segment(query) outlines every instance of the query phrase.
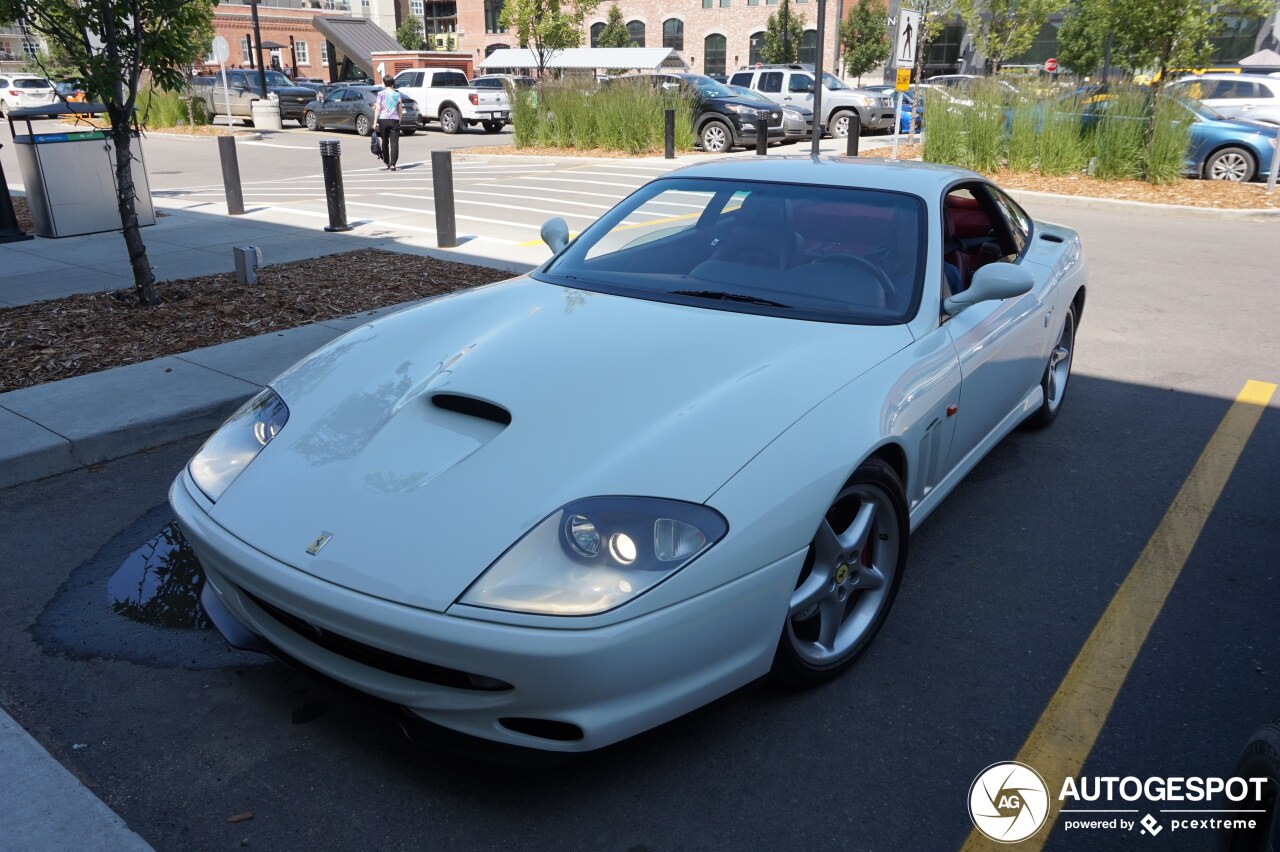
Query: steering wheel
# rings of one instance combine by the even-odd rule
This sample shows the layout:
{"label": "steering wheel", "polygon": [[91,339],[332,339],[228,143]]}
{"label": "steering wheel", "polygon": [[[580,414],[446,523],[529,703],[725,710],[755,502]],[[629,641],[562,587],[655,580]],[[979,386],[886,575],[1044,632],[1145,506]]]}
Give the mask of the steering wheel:
{"label": "steering wheel", "polygon": [[878,266],[859,256],[845,253],[832,253],[819,258],[813,263],[837,263],[854,266],[870,273],[883,290],[887,304],[892,304],[896,297],[896,290],[885,272]]}

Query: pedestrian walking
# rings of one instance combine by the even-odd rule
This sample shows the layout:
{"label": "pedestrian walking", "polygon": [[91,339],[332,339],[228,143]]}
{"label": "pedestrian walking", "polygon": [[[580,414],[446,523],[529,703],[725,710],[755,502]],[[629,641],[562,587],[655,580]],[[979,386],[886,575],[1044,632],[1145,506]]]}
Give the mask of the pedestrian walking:
{"label": "pedestrian walking", "polygon": [[403,95],[394,89],[394,78],[388,75],[383,78],[384,88],[376,97],[374,107],[376,127],[381,140],[382,156],[386,168],[395,171],[398,158],[398,142],[400,134],[400,125],[403,112]]}

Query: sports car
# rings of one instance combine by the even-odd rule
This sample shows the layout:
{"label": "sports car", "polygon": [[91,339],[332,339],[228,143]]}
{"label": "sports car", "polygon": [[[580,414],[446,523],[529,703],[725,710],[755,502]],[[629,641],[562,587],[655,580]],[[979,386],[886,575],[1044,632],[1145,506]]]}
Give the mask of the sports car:
{"label": "sports car", "polygon": [[998,441],[1018,425],[1047,426],[1062,412],[1085,295],[1086,265],[1077,233],[1033,220],[1009,196],[979,174],[938,165],[840,158],[773,158],[711,162],[671,172],[641,187],[572,240],[562,218],[542,227],[554,256],[526,276],[440,298],[363,325],[314,353],[272,382],[214,433],[174,481],[169,500],[206,573],[202,600],[211,619],[234,644],[272,652],[468,741],[564,752],[593,750],[650,729],[767,675],[789,687],[817,684],[839,674],[867,650],[889,611],[908,565],[909,535]]}

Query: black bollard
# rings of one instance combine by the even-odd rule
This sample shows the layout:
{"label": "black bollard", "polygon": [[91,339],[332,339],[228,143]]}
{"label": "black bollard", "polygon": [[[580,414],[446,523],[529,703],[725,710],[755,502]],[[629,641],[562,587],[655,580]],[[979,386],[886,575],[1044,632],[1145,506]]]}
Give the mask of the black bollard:
{"label": "black bollard", "polygon": [[664,155],[665,159],[674,159],[675,155],[675,109],[666,109],[664,120]]}
{"label": "black bollard", "polygon": [[320,148],[330,224],[324,230],[328,232],[347,231],[353,227],[347,223],[344,192],[340,159],[340,143],[336,141],[321,141]]}
{"label": "black bollard", "polygon": [[457,246],[455,210],[451,158],[451,151],[447,150],[432,151],[431,158],[434,201],[437,226],[437,246],[443,248],[451,248]]}
{"label": "black bollard", "polygon": [[219,136],[217,141],[228,211],[228,215],[241,215],[245,213],[235,140],[234,136]]}
{"label": "black bollard", "polygon": [[11,197],[8,191],[2,165],[0,165],[0,188],[4,189],[0,193],[0,243],[20,241],[32,239],[32,235],[25,232],[18,225]]}
{"label": "black bollard", "polygon": [[[855,114],[850,117],[848,125],[849,131],[847,138],[847,156],[854,157],[858,156],[859,152],[860,131],[861,127],[859,118]],[[895,120],[897,120],[897,116],[895,112]]]}
{"label": "black bollard", "polygon": [[755,120],[756,142],[756,155],[767,155],[768,139],[767,113],[759,113]]}

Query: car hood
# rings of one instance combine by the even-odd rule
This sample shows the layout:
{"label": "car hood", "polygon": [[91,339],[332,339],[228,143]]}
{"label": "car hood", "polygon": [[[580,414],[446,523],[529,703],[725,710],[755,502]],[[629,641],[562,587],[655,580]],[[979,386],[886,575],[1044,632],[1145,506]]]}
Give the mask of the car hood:
{"label": "car hood", "polygon": [[316,99],[316,90],[305,87],[283,86],[268,86],[269,90],[281,97],[298,98],[306,98],[308,101]]}
{"label": "car hood", "polygon": [[[703,502],[768,443],[831,392],[911,342],[904,326],[869,327],[795,320],[657,302],[566,288],[523,278],[433,301],[363,326],[314,353],[271,384],[291,409],[287,424],[214,505],[210,515],[238,538],[282,562],[348,588],[421,608],[443,611],[505,550],[544,517],[574,499],[602,495],[640,495]],[[333,536],[320,554],[311,557],[305,550],[323,532]]]}

